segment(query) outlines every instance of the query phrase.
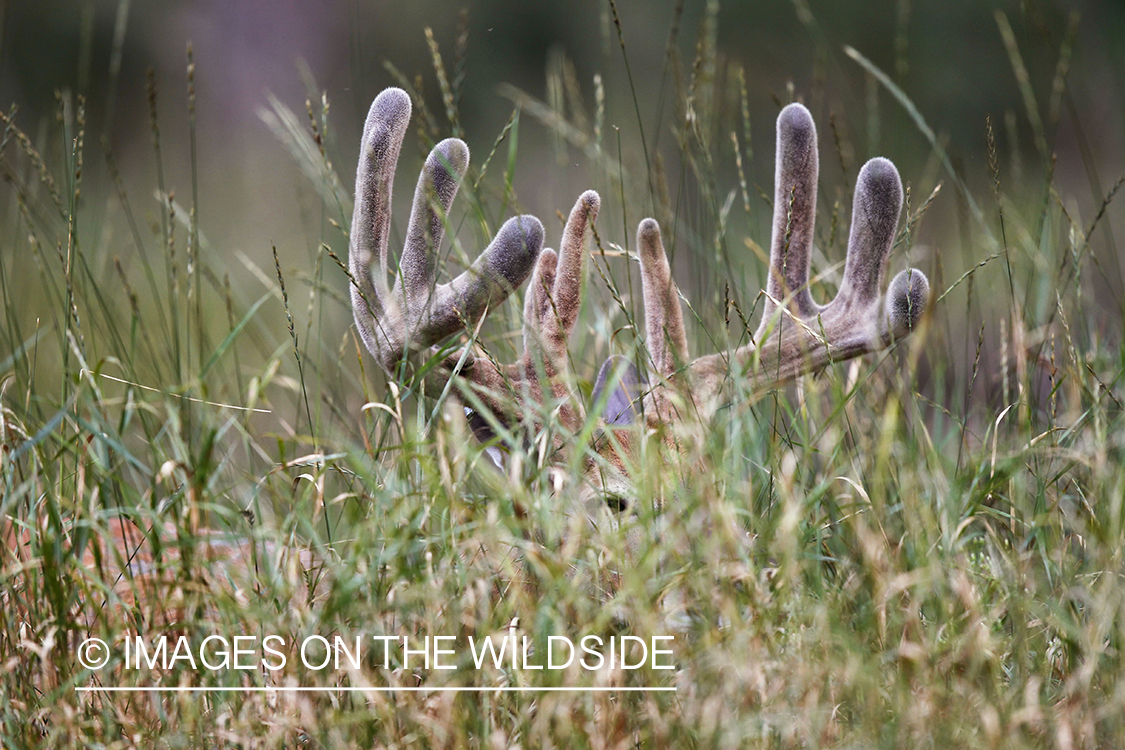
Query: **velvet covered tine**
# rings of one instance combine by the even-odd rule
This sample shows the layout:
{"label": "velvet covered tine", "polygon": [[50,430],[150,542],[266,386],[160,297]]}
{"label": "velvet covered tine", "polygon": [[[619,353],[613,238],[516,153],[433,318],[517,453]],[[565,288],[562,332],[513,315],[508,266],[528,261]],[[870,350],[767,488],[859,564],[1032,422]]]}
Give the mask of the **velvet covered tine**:
{"label": "velvet covered tine", "polygon": [[898,220],[903,201],[903,189],[897,169],[888,159],[878,157],[868,161],[860,171],[854,196],[851,227],[844,275],[839,294],[844,299],[854,298],[854,304],[874,304],[881,294],[887,259],[894,241]]}
{"label": "velvet covered tine", "polygon": [[551,349],[551,357],[565,356],[567,341],[573,329],[581,308],[586,262],[586,236],[589,225],[596,219],[600,206],[600,196],[594,190],[588,190],[581,195],[572,208],[564,228],[551,297],[553,303],[542,320],[542,333],[545,345]]}
{"label": "velvet covered tine", "polygon": [[808,283],[817,195],[818,161],[816,129],[810,113],[803,105],[795,103],[785,107],[778,116],[775,175],[774,208],[770,261],[766,290],[768,297],[765,307],[767,321],[775,310],[774,300],[780,303],[790,298],[789,310],[800,316],[812,315],[818,308],[809,294]]}
{"label": "velvet covered tine", "polygon": [[418,346],[429,346],[465,327],[474,326],[487,311],[497,305],[522,284],[532,271],[541,249],[544,235],[542,224],[533,216],[520,216],[508,220],[499,230],[493,240],[472,266],[447,284],[437,286],[422,335],[418,341]]}
{"label": "velvet covered tine", "polygon": [[402,297],[412,317],[419,318],[430,303],[436,278],[438,249],[444,236],[447,216],[469,163],[469,150],[465,143],[454,137],[438,143],[429,154],[418,180],[404,248],[400,261],[400,276],[394,291],[396,298]]}
{"label": "velvet covered tine", "polygon": [[356,193],[350,237],[349,268],[353,281],[350,292],[358,331],[367,348],[382,363],[387,362],[386,352],[392,348],[397,333],[399,310],[386,308],[389,296],[387,285],[387,251],[390,228],[390,205],[395,168],[411,112],[410,98],[403,90],[391,88],[382,92],[373,102],[366,119],[357,172]]}
{"label": "velvet covered tine", "polygon": [[552,302],[552,293],[555,282],[558,259],[557,253],[552,248],[544,248],[539,257],[534,270],[525,296],[523,337],[525,357],[529,357],[540,350],[543,324],[551,310]]}
{"label": "velvet covered tine", "polygon": [[686,336],[677,287],[672,279],[658,223],[649,217],[640,223],[637,234],[637,245],[641,263],[642,293],[644,298],[646,343],[656,372],[664,378],[671,377],[676,370],[687,362],[688,352]]}
{"label": "velvet covered tine", "polygon": [[926,309],[930,296],[929,281],[919,269],[910,268],[898,273],[894,278],[888,288],[885,316],[882,334],[885,342],[906,336],[916,328]]}

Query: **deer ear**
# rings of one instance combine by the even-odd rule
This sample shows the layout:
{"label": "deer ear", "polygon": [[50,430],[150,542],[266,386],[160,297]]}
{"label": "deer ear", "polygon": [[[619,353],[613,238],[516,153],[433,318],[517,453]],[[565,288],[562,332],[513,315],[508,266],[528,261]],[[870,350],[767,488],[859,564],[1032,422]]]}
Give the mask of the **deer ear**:
{"label": "deer ear", "polygon": [[603,417],[607,425],[627,425],[635,423],[639,415],[638,406],[647,382],[644,377],[631,362],[621,355],[613,355],[606,360],[600,369],[592,394],[593,403],[598,404],[603,399],[603,395],[612,382],[612,389],[605,398]]}

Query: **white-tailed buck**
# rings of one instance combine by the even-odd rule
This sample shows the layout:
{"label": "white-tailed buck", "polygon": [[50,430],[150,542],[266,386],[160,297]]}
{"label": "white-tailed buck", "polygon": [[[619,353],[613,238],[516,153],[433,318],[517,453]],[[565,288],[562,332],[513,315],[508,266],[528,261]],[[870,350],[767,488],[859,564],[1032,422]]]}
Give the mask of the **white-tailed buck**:
{"label": "white-tailed buck", "polygon": [[[628,498],[637,434],[651,430],[668,442],[707,423],[740,378],[752,393],[827,365],[882,348],[914,329],[929,301],[928,281],[918,270],[903,271],[892,280],[885,298],[880,293],[902,203],[902,189],[895,166],[885,159],[873,159],[859,172],[847,256],[840,290],[831,304],[817,305],[808,292],[818,166],[815,126],[806,108],[793,103],[778,118],[773,233],[764,317],[749,346],[690,359],[678,292],[670,272],[657,222],[642,220],[637,236],[645,311],[646,371],[644,375],[622,356],[611,357],[600,370],[592,393],[604,423],[584,457],[584,500]],[[468,148],[456,138],[439,143],[427,159],[418,183],[396,284],[388,285],[391,190],[397,159],[412,110],[408,94],[394,88],[383,91],[372,104],[363,132],[349,260],[355,321],[367,349],[393,378],[414,353],[430,351],[455,334],[475,331],[484,315],[531,276],[524,307],[524,353],[518,362],[505,366],[467,349],[446,357],[428,373],[426,387],[456,385],[452,392],[471,408],[470,423],[479,439],[491,442],[497,425],[518,439],[536,438],[548,413],[561,425],[550,447],[561,458],[575,448],[565,439],[584,430],[586,415],[568,372],[568,339],[579,313],[586,258],[585,237],[600,208],[600,197],[591,190],[580,195],[566,222],[559,252],[543,248],[544,228],[534,216],[509,219],[474,265],[449,284],[437,284],[436,258],[452,202],[468,163]],[[83,551],[86,568],[104,570],[97,580],[112,582],[105,604],[126,606],[137,623],[175,622],[173,611],[189,589],[226,578],[235,591],[257,584],[249,545],[205,529],[176,546],[177,530],[157,522],[139,527],[120,519],[107,539],[97,539]],[[178,573],[181,547],[206,560],[211,581],[182,581]],[[271,570],[280,571],[288,558],[305,570],[315,563],[307,550],[265,546]],[[25,549],[29,530],[4,529],[11,549]],[[160,534],[168,551],[160,565],[154,560],[152,538]],[[597,501],[588,511],[605,512],[608,504]],[[495,446],[499,464],[510,446]],[[92,623],[103,607],[85,610]]]}
{"label": "white-tailed buck", "polygon": [[[668,436],[679,423],[706,424],[737,379],[748,379],[751,391],[760,392],[789,379],[884,347],[913,330],[929,302],[929,284],[922,272],[910,268],[892,279],[885,299],[881,291],[903,201],[901,181],[894,165],[883,157],[870,160],[858,175],[844,276],[836,298],[825,306],[813,301],[808,288],[818,177],[817,135],[810,113],[798,103],[785,107],[778,117],[773,229],[764,316],[749,345],[690,360],[678,292],[665,255],[659,226],[652,218],[641,221],[637,234],[644,301],[648,375],[641,374],[622,357],[611,357],[601,368],[593,393],[594,401],[605,400],[604,419],[616,439],[598,441],[586,463],[588,484],[619,495],[628,473],[632,431],[620,428],[639,422]],[[520,426],[535,433],[534,415],[555,412],[562,425],[577,434],[585,419],[583,407],[573,394],[567,370],[567,343],[580,309],[587,227],[597,216],[601,199],[593,190],[582,194],[569,214],[558,253],[542,248],[543,225],[531,215],[508,220],[474,265],[449,284],[436,283],[436,259],[449,209],[468,163],[468,149],[462,141],[448,138],[433,149],[419,178],[396,283],[388,286],[391,191],[397,159],[411,113],[411,101],[404,91],[390,87],[375,99],[367,117],[361,144],[349,261],[354,318],[366,347],[392,378],[413,352],[430,351],[454,334],[473,331],[482,317],[531,275],[524,307],[524,353],[517,363],[500,367],[489,357],[463,351],[445,359],[428,377],[428,385],[445,386],[452,377],[479,438],[490,436],[479,406],[516,435]]]}

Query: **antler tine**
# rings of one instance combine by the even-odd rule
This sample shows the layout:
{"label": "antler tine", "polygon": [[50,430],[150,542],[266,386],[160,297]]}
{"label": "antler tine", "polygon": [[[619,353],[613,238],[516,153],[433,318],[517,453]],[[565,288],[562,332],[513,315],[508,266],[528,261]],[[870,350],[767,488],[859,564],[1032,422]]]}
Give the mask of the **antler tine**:
{"label": "antler tine", "polygon": [[889,285],[885,305],[885,318],[881,323],[881,337],[886,343],[905,336],[916,328],[929,303],[930,289],[927,277],[918,269],[910,268],[898,273]]}
{"label": "antler tine", "polygon": [[394,287],[394,297],[403,299],[409,316],[416,320],[422,319],[432,300],[437,266],[434,258],[444,236],[446,218],[469,162],[469,151],[465,143],[454,137],[439,142],[432,150],[418,179],[404,248],[400,261],[400,276]]}
{"label": "antler tine", "polygon": [[366,347],[387,370],[393,367],[395,359],[387,356],[395,340],[401,340],[401,314],[396,305],[387,306],[391,296],[387,284],[387,251],[390,226],[390,204],[395,168],[411,112],[410,97],[400,89],[390,88],[380,93],[371,105],[365,124],[357,173],[355,202],[349,248],[349,269],[353,282],[351,289],[352,306],[357,328]]}
{"label": "antler tine", "polygon": [[589,224],[595,220],[600,209],[600,195],[592,190],[588,190],[581,195],[573,206],[565,226],[550,296],[551,304],[540,318],[542,341],[548,359],[557,363],[565,361],[568,340],[581,308],[586,262],[585,240]]}
{"label": "antler tine", "polygon": [[647,346],[656,372],[664,378],[669,378],[688,361],[688,348],[677,288],[672,278],[661,236],[659,225],[653,218],[642,220],[638,228],[637,239],[641,265],[642,291],[645,310],[645,330]]}
{"label": "antler tine", "polygon": [[415,192],[406,244],[400,260],[402,273],[392,292],[386,283],[391,194],[395,167],[412,109],[408,94],[394,87],[381,92],[371,106],[365,125],[357,176],[356,199],[348,263],[354,283],[351,293],[356,324],[364,343],[386,371],[391,372],[410,348],[426,348],[477,321],[487,310],[501,301],[526,279],[538,257],[543,237],[543,226],[534,216],[520,216],[507,221],[472,267],[448,284],[435,285],[437,249],[443,237],[446,217],[469,162],[469,150],[462,141],[450,138],[438,144],[427,158]]}
{"label": "antler tine", "polygon": [[507,220],[489,245],[470,268],[447,284],[440,285],[435,289],[431,306],[425,312],[416,335],[418,346],[429,346],[458,331],[475,324],[487,311],[506,299],[509,294],[521,285],[532,271],[542,247],[544,232],[541,222],[534,216],[524,215]]}
{"label": "antler tine", "polygon": [[874,303],[880,295],[886,262],[892,246],[903,201],[903,190],[897,169],[888,159],[877,157],[867,162],[859,172],[853,201],[852,218],[844,276],[836,299],[853,300],[856,304],[867,305]]}
{"label": "antler tine", "polygon": [[549,359],[544,355],[542,333],[544,322],[552,313],[551,309],[553,304],[552,295],[556,279],[558,256],[552,248],[544,248],[538,259],[525,295],[523,335],[524,351],[523,357],[525,364]]}
{"label": "antler tine", "polygon": [[817,194],[818,160],[816,127],[809,112],[801,103],[787,105],[780,113],[777,122],[777,144],[775,178],[774,213],[769,271],[766,286],[767,297],[761,331],[775,323],[776,304],[792,299],[786,307],[796,315],[802,317],[815,314],[820,308],[809,295],[808,284]]}

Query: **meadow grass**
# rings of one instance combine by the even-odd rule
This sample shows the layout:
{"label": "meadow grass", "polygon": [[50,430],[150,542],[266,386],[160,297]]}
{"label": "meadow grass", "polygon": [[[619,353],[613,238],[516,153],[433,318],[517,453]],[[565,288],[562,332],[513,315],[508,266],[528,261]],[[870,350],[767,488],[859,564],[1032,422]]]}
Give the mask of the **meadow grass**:
{"label": "meadow grass", "polygon": [[[990,192],[971,192],[911,99],[860,53],[845,54],[929,144],[931,169],[903,176],[910,189],[892,266],[924,265],[939,298],[922,328],[888,353],[839,366],[756,399],[739,387],[699,441],[678,453],[647,443],[639,461],[636,504],[619,525],[589,525],[569,484],[556,486],[542,445],[518,449],[510,477],[497,473],[448,406],[415,397],[416,376],[385,382],[349,328],[345,258],[350,177],[335,170],[327,99],[314,92],[304,114],[274,100],[263,116],[322,198],[322,240],[300,268],[284,267],[267,242],[237,259],[208,241],[188,198],[169,196],[160,167],[165,144],[152,117],[159,211],[139,210],[115,176],[111,152],[90,137],[82,100],[62,96],[52,142],[35,144],[15,117],[5,117],[0,162],[7,183],[0,275],[0,533],[6,542],[0,578],[0,745],[7,747],[507,747],[1115,747],[1125,740],[1122,418],[1120,309],[1106,310],[1091,288],[1106,261],[1096,237],[1119,181],[1094,215],[1082,216],[1054,188],[1052,162],[1043,160],[1040,183],[1012,190],[991,123],[980,123],[992,162]],[[520,204],[512,186],[521,130],[541,124],[595,164],[606,207],[599,219],[585,312],[570,346],[577,387],[587,394],[602,357],[639,351],[630,237],[641,214],[653,213],[697,273],[681,280],[694,355],[742,343],[760,314],[771,168],[751,152],[746,75],[714,48],[714,17],[708,17],[689,64],[669,44],[668,87],[674,145],[622,144],[606,125],[600,79],[590,105],[565,58],[552,58],[546,102],[509,87],[514,114],[463,184],[447,266],[467,262]],[[390,664],[371,647],[358,668],[308,670],[292,656],[282,670],[127,669],[118,645],[126,635],[279,635],[292,645],[311,635],[481,638],[514,632],[542,646],[550,635],[674,635],[674,671],[477,669],[462,644],[451,671]],[[824,300],[839,280],[851,186],[822,179],[814,294]],[[445,113],[416,109],[419,148],[458,127],[458,74],[448,75],[429,33]],[[500,362],[514,358],[519,299],[494,312],[481,338]],[[928,233],[950,247],[924,260],[915,244],[931,204],[954,202],[961,231]],[[856,146],[817,110],[822,160],[854,179]],[[406,688],[467,687],[675,687],[675,692],[426,692]],[[77,661],[77,645],[90,636],[115,644],[110,666],[93,673]],[[231,687],[206,694],[77,692],[76,686]],[[84,188],[84,164],[107,157],[105,195]],[[1029,122],[1046,147],[1060,113],[1053,101],[1047,119]],[[264,685],[338,688],[322,692],[244,692]],[[1022,64],[1007,19],[999,24],[1018,73]],[[540,208],[552,244],[562,224]]]}

